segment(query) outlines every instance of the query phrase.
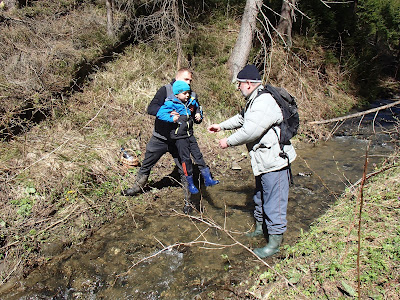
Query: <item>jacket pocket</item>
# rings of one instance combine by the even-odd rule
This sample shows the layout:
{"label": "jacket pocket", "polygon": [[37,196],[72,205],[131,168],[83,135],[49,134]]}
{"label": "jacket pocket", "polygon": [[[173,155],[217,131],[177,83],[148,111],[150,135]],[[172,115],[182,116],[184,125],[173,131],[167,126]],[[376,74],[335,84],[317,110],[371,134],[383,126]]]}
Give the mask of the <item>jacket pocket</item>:
{"label": "jacket pocket", "polygon": [[268,146],[264,145],[260,145],[256,150],[252,151],[253,162],[256,166],[256,169],[260,171],[261,172],[266,172],[270,170],[271,169],[276,167],[279,159],[279,146],[273,145]]}
{"label": "jacket pocket", "polygon": [[175,137],[179,137],[188,136],[189,134],[188,135],[190,124],[190,123],[187,117],[185,116],[180,116],[177,122],[177,127],[174,131],[174,133]]}

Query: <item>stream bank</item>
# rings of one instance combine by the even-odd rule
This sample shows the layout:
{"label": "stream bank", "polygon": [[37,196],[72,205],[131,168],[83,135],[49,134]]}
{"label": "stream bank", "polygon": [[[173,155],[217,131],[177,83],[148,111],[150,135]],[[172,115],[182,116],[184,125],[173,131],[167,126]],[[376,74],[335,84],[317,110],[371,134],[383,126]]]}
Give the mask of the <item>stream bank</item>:
{"label": "stream bank", "polygon": [[[204,298],[235,297],[235,293],[244,293],[239,298],[247,293],[239,287],[254,271],[261,267],[259,261],[224,232],[209,224],[211,222],[226,230],[239,242],[251,249],[265,244],[264,238],[250,239],[244,236],[253,224],[252,209],[252,192],[254,181],[247,158],[239,163],[241,171],[230,170],[221,180],[220,184],[212,188],[202,189],[201,198],[197,199],[203,209],[193,214],[198,220],[188,218],[181,213],[181,191],[176,188],[168,188],[168,197],[156,200],[160,203],[150,206],[141,214],[128,215],[102,228],[82,245],[75,246],[60,255],[54,257],[43,267],[31,273],[24,281],[10,283],[0,291],[0,297],[8,299],[80,299],[116,298],[133,299],[187,299],[200,295]],[[314,145],[300,143],[296,145],[298,157],[293,166],[295,181],[290,193],[288,212],[288,230],[285,236],[285,245],[294,245],[303,232],[307,231],[314,220],[323,214],[336,200],[343,191],[361,177],[367,140],[352,136],[343,136]],[[371,167],[380,163],[382,157],[393,151],[392,144],[377,138],[371,149]],[[270,265],[285,258],[283,253],[266,260]]]}

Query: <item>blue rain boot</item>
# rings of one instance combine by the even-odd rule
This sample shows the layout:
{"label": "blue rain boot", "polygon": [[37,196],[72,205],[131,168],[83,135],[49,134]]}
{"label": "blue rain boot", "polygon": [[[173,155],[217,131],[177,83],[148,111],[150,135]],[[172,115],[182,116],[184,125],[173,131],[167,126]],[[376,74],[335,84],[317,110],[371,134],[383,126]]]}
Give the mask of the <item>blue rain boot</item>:
{"label": "blue rain boot", "polygon": [[193,182],[193,176],[186,176],[186,180],[187,178],[189,192],[192,194],[196,194],[200,192],[199,191],[196,187]]}
{"label": "blue rain boot", "polygon": [[207,166],[206,168],[201,169],[201,173],[203,177],[205,185],[206,186],[212,186],[218,184],[219,182],[218,180],[214,180],[211,176],[210,170]]}

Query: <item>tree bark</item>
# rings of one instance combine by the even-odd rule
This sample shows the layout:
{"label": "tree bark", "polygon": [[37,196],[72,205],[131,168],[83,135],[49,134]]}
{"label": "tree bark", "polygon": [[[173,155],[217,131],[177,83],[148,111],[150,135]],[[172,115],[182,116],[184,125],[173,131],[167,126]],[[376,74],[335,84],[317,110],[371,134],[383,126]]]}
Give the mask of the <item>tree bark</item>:
{"label": "tree bark", "polygon": [[106,0],[107,14],[107,35],[110,37],[114,37],[114,25],[113,14],[114,4],[114,0]]}
{"label": "tree bark", "polygon": [[252,42],[256,25],[257,16],[262,4],[262,0],[246,0],[246,4],[244,12],[242,18],[241,25],[238,37],[228,62],[229,70],[230,68],[232,82],[235,81],[237,75],[240,70],[246,65],[250,51],[252,47]]}
{"label": "tree bark", "polygon": [[180,19],[179,17],[179,13],[178,9],[179,9],[178,5],[177,0],[173,0],[172,3],[172,7],[173,21],[175,29],[175,38],[177,50],[177,69],[179,70],[181,67],[182,61],[182,57],[183,55],[182,50],[181,35],[179,23]]}
{"label": "tree bark", "polygon": [[292,46],[292,28],[293,22],[295,19],[295,13],[294,9],[296,5],[297,0],[283,0],[282,2],[281,15],[280,21],[279,21],[277,29],[278,32],[284,40],[286,44],[290,47]]}

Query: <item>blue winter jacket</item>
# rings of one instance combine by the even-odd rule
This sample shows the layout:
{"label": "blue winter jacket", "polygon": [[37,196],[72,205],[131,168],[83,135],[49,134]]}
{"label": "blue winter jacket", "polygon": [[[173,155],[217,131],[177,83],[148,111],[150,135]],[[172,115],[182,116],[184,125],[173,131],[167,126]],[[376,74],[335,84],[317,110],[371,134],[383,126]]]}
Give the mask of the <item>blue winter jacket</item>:
{"label": "blue winter jacket", "polygon": [[[189,98],[187,102],[184,103],[174,96],[172,97],[168,97],[158,111],[156,117],[160,120],[168,122],[173,123],[173,126],[169,136],[173,139],[185,138],[193,135],[193,123],[201,123],[202,119],[200,121],[196,121],[194,117],[196,113],[200,113],[203,119],[202,111],[201,107],[198,102],[194,97]],[[173,118],[170,113],[175,110],[180,115],[176,123],[174,123]],[[192,111],[189,109],[192,108]]]}

